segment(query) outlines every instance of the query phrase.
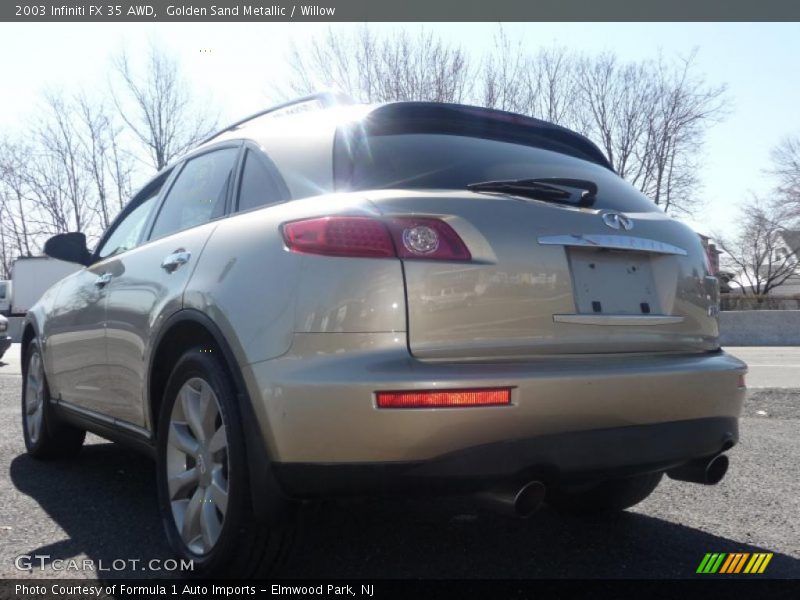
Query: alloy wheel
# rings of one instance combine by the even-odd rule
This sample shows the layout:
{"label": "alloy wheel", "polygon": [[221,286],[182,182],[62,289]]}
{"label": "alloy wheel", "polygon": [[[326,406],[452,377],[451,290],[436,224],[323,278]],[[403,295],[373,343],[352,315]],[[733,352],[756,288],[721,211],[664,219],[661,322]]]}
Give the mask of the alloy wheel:
{"label": "alloy wheel", "polygon": [[25,386],[25,425],[28,435],[29,440],[32,445],[38,441],[42,429],[44,410],[44,372],[41,357],[38,352],[32,352],[29,362]]}
{"label": "alloy wheel", "polygon": [[166,452],[166,470],[169,499],[175,525],[183,541],[191,552],[200,555],[209,553],[218,541],[224,522],[227,509],[229,489],[228,482],[229,464],[226,431],[218,398],[209,383],[201,378],[195,377],[186,381],[180,389],[171,411]]}

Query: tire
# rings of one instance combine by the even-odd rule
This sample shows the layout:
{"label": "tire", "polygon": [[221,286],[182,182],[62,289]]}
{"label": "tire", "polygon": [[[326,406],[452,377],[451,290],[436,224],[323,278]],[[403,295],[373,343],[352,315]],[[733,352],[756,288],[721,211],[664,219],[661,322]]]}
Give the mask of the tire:
{"label": "tire", "polygon": [[251,577],[269,574],[284,561],[294,535],[294,519],[290,512],[265,524],[258,522],[253,513],[245,442],[235,386],[225,366],[215,353],[197,347],[187,352],[177,361],[169,378],[159,413],[157,433],[157,480],[160,514],[169,544],[179,559],[193,561],[193,569],[184,575],[211,577]]}
{"label": "tire", "polygon": [[42,356],[38,342],[33,340],[27,348],[25,359],[26,366],[22,389],[21,400],[22,425],[25,444],[28,454],[37,459],[67,458],[76,455],[82,447],[86,431],[59,420],[54,411],[44,370]]}
{"label": "tire", "polygon": [[569,489],[557,488],[548,491],[547,504],[557,511],[574,514],[595,514],[622,511],[635,505],[647,498],[657,487],[664,473],[658,472],[628,478],[605,481],[586,488]]}

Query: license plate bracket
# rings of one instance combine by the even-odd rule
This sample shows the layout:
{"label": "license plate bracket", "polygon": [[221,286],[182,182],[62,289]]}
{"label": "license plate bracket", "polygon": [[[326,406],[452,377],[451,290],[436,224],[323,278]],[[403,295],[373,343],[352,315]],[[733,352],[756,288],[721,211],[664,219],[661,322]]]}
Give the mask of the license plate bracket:
{"label": "license plate bracket", "polygon": [[576,313],[583,314],[638,315],[658,314],[662,312],[654,280],[651,258],[647,253],[601,249],[571,247],[566,249],[570,265]]}

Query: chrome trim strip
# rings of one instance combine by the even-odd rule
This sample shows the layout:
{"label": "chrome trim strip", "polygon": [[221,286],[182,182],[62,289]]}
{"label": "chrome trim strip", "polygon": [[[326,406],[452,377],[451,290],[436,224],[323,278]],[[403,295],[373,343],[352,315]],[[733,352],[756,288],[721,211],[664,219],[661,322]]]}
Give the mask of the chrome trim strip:
{"label": "chrome trim strip", "polygon": [[587,314],[557,314],[553,316],[554,322],[606,326],[643,326],[673,324],[679,323],[684,321],[684,317],[663,315],[619,315]]}
{"label": "chrome trim strip", "polygon": [[687,251],[679,247],[655,240],[630,236],[594,234],[564,234],[560,235],[542,236],[538,238],[538,244],[543,245],[553,245],[587,247],[634,251],[661,254],[688,256]]}

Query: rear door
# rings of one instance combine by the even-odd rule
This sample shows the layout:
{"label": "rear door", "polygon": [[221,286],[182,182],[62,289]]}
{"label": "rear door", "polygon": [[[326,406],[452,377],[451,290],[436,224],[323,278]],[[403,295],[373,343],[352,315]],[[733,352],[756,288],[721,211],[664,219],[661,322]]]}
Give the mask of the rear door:
{"label": "rear door", "polygon": [[186,160],[172,181],[153,220],[148,242],[117,257],[116,274],[108,286],[107,315],[107,340],[110,387],[104,411],[113,415],[122,425],[146,427],[143,403],[147,378],[147,364],[154,335],[163,321],[181,308],[183,290],[218,219],[228,213],[234,169],[240,149],[240,143],[229,143],[216,146]]}

